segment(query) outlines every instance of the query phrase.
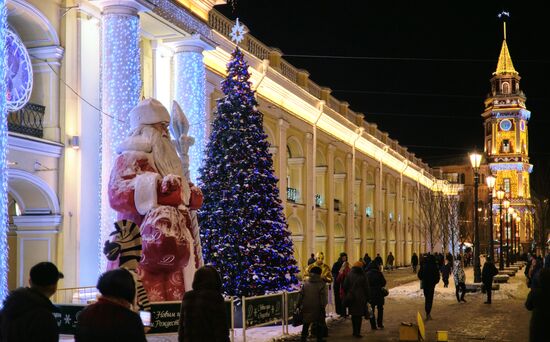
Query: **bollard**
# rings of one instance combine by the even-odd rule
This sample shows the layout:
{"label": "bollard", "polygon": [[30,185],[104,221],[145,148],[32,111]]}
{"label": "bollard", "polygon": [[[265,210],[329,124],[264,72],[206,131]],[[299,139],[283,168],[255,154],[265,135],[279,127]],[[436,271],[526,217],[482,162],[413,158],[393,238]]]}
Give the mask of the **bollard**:
{"label": "bollard", "polygon": [[439,342],[448,342],[448,331],[437,331],[436,334],[436,341]]}

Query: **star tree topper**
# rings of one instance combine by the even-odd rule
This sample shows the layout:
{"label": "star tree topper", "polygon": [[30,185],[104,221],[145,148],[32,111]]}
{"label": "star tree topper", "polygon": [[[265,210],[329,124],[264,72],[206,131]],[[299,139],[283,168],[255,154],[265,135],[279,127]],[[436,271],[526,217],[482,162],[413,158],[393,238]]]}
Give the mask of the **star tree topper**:
{"label": "star tree topper", "polygon": [[240,23],[238,17],[235,22],[235,24],[232,28],[230,35],[232,40],[233,41],[238,45],[244,38],[244,36],[247,32],[245,26]]}

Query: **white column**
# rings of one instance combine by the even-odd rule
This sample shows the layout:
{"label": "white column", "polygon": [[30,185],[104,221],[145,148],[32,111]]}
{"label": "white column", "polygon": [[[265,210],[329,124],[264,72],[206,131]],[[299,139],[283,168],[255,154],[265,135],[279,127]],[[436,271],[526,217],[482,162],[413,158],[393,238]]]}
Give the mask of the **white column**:
{"label": "white column", "polygon": [[[99,250],[101,250],[102,242],[106,240],[115,220],[115,213],[110,207],[107,196],[109,175],[115,156],[115,148],[129,135],[129,111],[138,104],[141,90],[140,57],[140,28],[138,12],[150,10],[151,4],[143,0],[101,0],[93,2],[102,9],[101,66],[101,108],[103,112],[101,119],[101,166],[101,209]],[[100,263],[102,271],[106,265],[106,260],[100,253]]]}
{"label": "white column", "polygon": [[206,73],[205,66],[203,62],[203,51],[213,49],[213,46],[202,39],[200,35],[196,34],[191,36],[176,40],[166,41],[167,45],[173,47],[174,51],[174,73],[173,78],[174,100],[180,105],[190,124],[189,136],[194,137],[195,143],[189,148],[189,156],[190,164],[189,168],[191,181],[196,183],[198,176],[198,172],[204,158],[204,150],[208,137],[208,114],[206,110],[207,99],[206,88]]}

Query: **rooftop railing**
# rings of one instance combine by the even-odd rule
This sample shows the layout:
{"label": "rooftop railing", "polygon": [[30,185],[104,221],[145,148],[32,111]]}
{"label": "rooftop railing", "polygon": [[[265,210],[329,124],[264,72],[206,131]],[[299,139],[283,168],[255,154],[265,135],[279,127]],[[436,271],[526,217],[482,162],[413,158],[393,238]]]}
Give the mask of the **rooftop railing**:
{"label": "rooftop railing", "polygon": [[43,122],[45,111],[45,107],[43,106],[31,103],[27,103],[22,109],[8,114],[8,130],[10,131],[42,138],[43,136]]}

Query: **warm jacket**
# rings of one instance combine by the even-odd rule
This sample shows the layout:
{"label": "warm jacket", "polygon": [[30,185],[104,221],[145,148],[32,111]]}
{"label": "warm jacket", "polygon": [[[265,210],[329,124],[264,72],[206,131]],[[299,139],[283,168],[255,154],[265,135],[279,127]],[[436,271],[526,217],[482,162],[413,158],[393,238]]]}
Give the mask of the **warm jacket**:
{"label": "warm jacket", "polygon": [[393,254],[389,254],[387,257],[386,262],[386,264],[391,265],[393,265],[394,259],[395,261]]}
{"label": "warm jacket", "polygon": [[366,255],[365,255],[363,259],[365,265],[364,267],[366,270],[369,266],[372,260],[370,256]]}
{"label": "warm jacket", "polygon": [[532,311],[529,330],[530,342],[539,342],[548,341],[548,333],[547,328],[550,321],[550,289],[535,288],[529,292],[525,305],[527,309]]}
{"label": "warm jacket", "polygon": [[414,255],[411,258],[411,264],[414,266],[418,265],[418,256],[416,254],[412,254]]}
{"label": "warm jacket", "polygon": [[19,288],[10,293],[4,302],[3,308],[0,314],[0,341],[5,342],[57,342],[59,338],[58,326],[53,314],[59,311],[45,295],[31,288]]}
{"label": "warm jacket", "polygon": [[351,292],[353,300],[349,308],[349,313],[353,316],[363,316],[365,313],[367,301],[370,299],[369,292],[369,284],[366,276],[364,272],[361,267],[356,266],[352,267],[350,272],[347,276],[344,282],[344,291],[346,296]]}
{"label": "warm jacket", "polygon": [[79,314],[78,319],[75,336],[75,342],[94,342],[98,341],[107,342],[145,342],[146,340],[144,331],[144,327],[138,314],[125,307],[120,304],[106,298],[100,297],[97,302],[88,306]]}
{"label": "warm jacket", "polygon": [[347,276],[351,269],[348,267],[347,266],[344,270],[340,271],[335,281],[335,289],[337,284],[338,284],[338,294],[340,298],[343,298],[344,294],[343,284]]}
{"label": "warm jacket", "polygon": [[441,274],[442,278],[448,280],[449,276],[451,272],[451,265],[449,262],[441,267]]}
{"label": "warm jacket", "polygon": [[383,261],[381,257],[379,255],[375,257],[374,262],[381,266],[383,265]]}
{"label": "warm jacket", "polygon": [[382,293],[382,287],[386,286],[386,281],[383,273],[379,270],[377,266],[374,265],[368,269],[367,274],[367,280],[368,280],[370,296],[369,301],[372,305],[384,305],[384,297]]}
{"label": "warm jacket", "polygon": [[483,266],[482,271],[482,283],[488,285],[492,284],[494,276],[498,275],[498,271],[493,262],[490,261],[486,261]]}
{"label": "warm jacket", "polygon": [[306,323],[318,322],[323,318],[325,307],[327,304],[327,298],[328,294],[326,285],[319,275],[312,273],[303,285],[302,292],[303,321]]}
{"label": "warm jacket", "polygon": [[453,272],[454,280],[455,284],[464,283],[465,283],[466,278],[463,266],[461,265],[460,261],[456,261],[458,262],[455,262],[455,266]]}
{"label": "warm jacket", "polygon": [[337,259],[339,260],[335,262],[332,267],[331,272],[333,280],[337,280],[336,279],[338,276],[340,270],[342,266],[343,262],[341,259]]}
{"label": "warm jacket", "polygon": [[216,270],[209,266],[205,266],[196,271],[192,286],[194,289],[185,293],[182,302],[178,335],[178,341],[193,342],[209,341],[214,342],[230,342],[224,301],[221,291],[221,280]]}
{"label": "warm jacket", "polygon": [[433,255],[428,255],[424,260],[422,264],[418,273],[418,277],[421,281],[422,285],[422,288],[427,288],[434,287],[440,280],[440,275],[439,271],[438,266],[435,259]]}

